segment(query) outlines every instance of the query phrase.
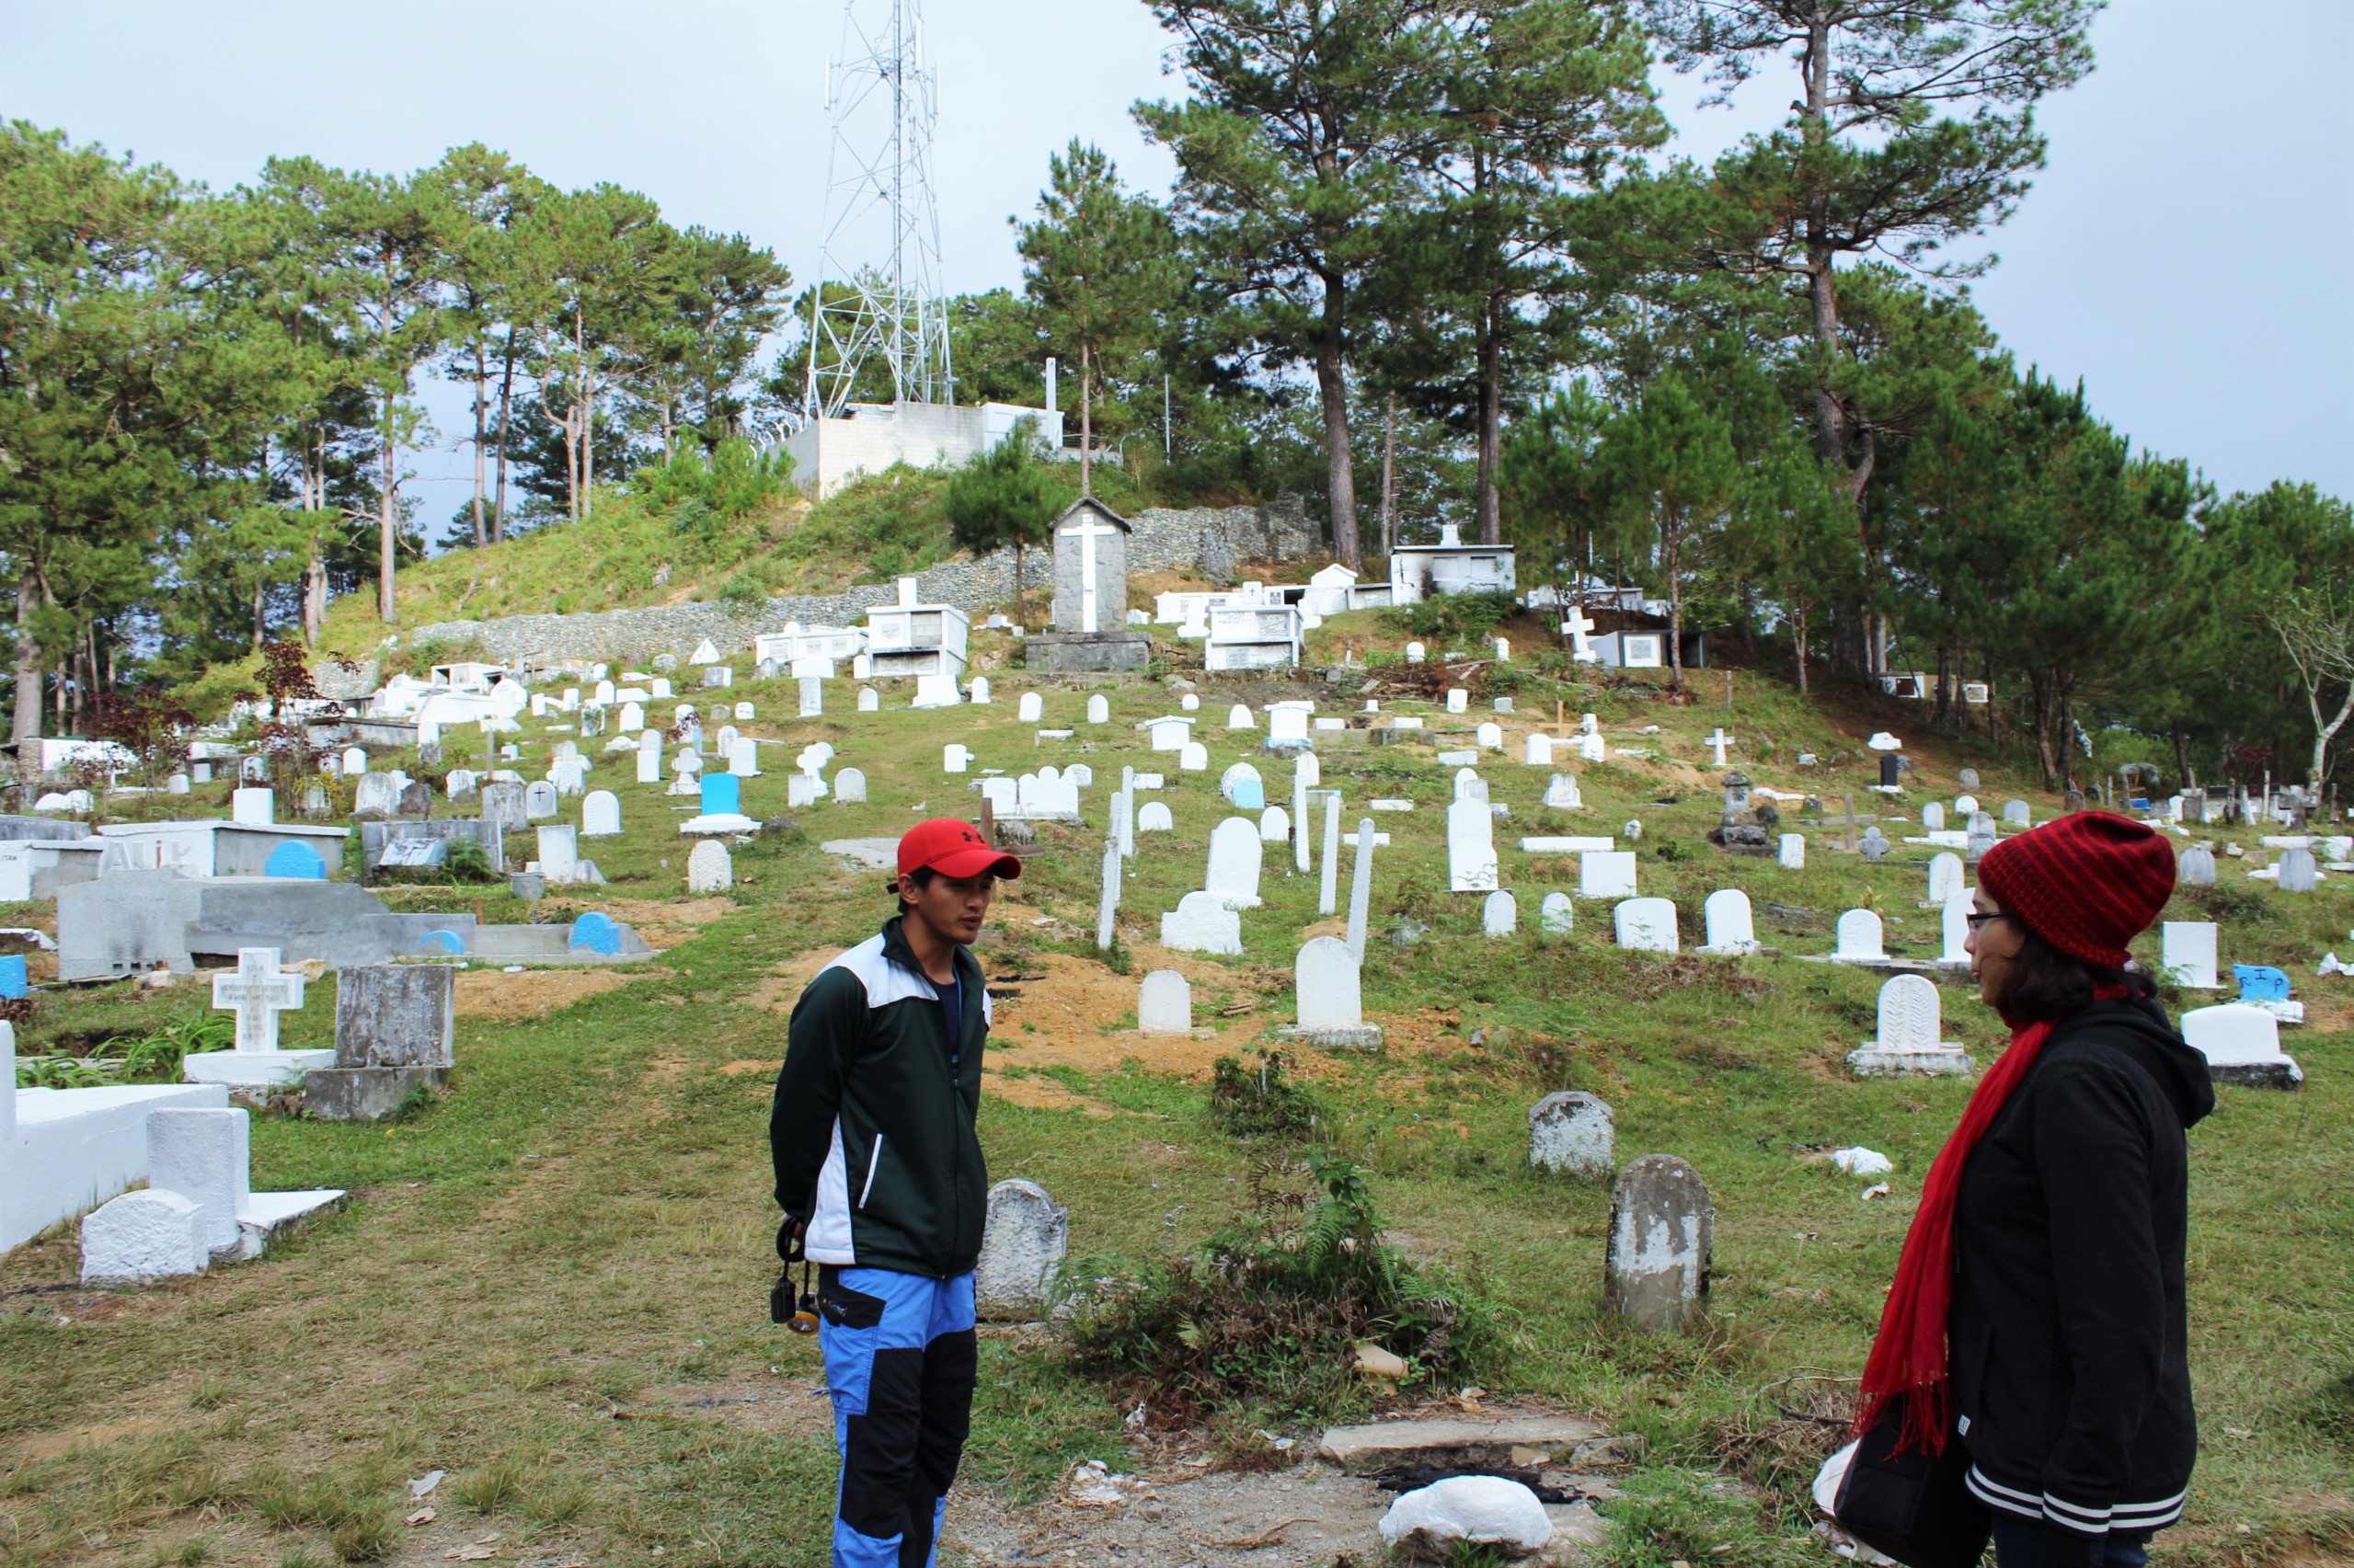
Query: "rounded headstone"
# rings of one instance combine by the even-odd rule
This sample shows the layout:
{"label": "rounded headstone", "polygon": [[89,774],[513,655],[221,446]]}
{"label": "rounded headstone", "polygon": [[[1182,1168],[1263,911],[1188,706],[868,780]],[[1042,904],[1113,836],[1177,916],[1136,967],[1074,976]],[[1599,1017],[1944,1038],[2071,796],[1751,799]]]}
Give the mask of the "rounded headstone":
{"label": "rounded headstone", "polygon": [[1613,1110],[1605,1102],[1590,1093],[1573,1091],[1550,1093],[1533,1104],[1528,1114],[1531,1165],[1551,1172],[1598,1178],[1610,1176],[1614,1169]]}
{"label": "rounded headstone", "polygon": [[1024,1321],[1042,1317],[1048,1307],[1051,1285],[1068,1251],[1068,1213],[1038,1184],[1014,1177],[990,1188],[982,1253],[974,1272],[974,1291],[979,1315],[990,1321]]}
{"label": "rounded headstone", "polygon": [[1620,1174],[1613,1187],[1606,1252],[1605,1297],[1607,1306],[1635,1327],[1645,1332],[1671,1332],[1689,1326],[1705,1310],[1713,1243],[1713,1208],[1705,1182],[1687,1162],[1668,1154],[1649,1154],[1634,1161]]}

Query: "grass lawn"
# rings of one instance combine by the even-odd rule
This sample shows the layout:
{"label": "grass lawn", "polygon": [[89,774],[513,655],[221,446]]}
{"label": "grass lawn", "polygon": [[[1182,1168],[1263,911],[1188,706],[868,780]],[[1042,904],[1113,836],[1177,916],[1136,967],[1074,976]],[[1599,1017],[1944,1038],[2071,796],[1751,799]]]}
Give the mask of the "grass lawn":
{"label": "grass lawn", "polygon": [[[478,971],[464,976],[456,1075],[440,1101],[390,1126],[255,1118],[256,1187],[344,1186],[352,1197],[253,1264],[140,1292],[81,1293],[67,1229],[0,1260],[0,1564],[433,1562],[469,1550],[520,1562],[821,1563],[833,1460],[816,1347],[766,1322],[775,1265],[764,1115],[793,996],[815,967],[887,914],[879,873],[853,871],[817,846],[978,809],[969,779],[941,773],[940,747],[961,740],[984,769],[1089,761],[1088,830],[1045,829],[982,955],[1016,994],[1000,1002],[982,1130],[994,1175],[1032,1178],[1070,1207],[1074,1255],[1135,1261],[1191,1248],[1236,1216],[1269,1149],[1223,1134],[1207,1115],[1207,1069],[1292,1020],[1291,956],[1306,933],[1339,928],[1275,844],[1238,960],[1163,953],[1156,917],[1200,882],[1221,769],[1247,756],[1288,802],[1290,766],[1223,727],[1228,704],[1287,694],[1275,683],[1202,684],[1209,774],[1182,773],[1132,726],[1175,704],[1157,685],[1110,687],[1114,722],[1041,746],[1014,715],[1022,675],[993,669],[992,706],[856,715],[850,681],[832,684],[827,718],[798,721],[790,681],[739,684],[768,748],[745,810],[779,815],[793,750],[824,738],[870,779],[869,803],[796,812],[806,836],[740,848],[731,897],[687,899],[676,803],[601,756],[589,783],[621,795],[626,836],[582,842],[613,885],[549,907],[609,907],[662,947],[649,961],[585,981]],[[1981,801],[2059,808],[1987,748],[1918,735],[1919,707],[1799,695],[1743,671],[1728,714],[1714,670],[1689,708],[1660,701],[1656,685],[1521,685],[1489,779],[1520,934],[1484,940],[1477,896],[1446,892],[1443,816],[1453,773],[1430,759],[1481,720],[1412,699],[1441,743],[1370,748],[1361,732],[1317,738],[1350,829],[1370,797],[1407,796],[1417,810],[1381,816],[1364,1005],[1388,1036],[1380,1055],[1310,1054],[1298,1070],[1319,1104],[1318,1142],[1364,1163],[1397,1245],[1476,1284],[1506,1327],[1482,1387],[1591,1411],[1645,1442],[1606,1552],[1619,1563],[1797,1562],[1810,1558],[1797,1469],[1771,1458],[1793,1376],[1857,1372],[1925,1169],[1968,1095],[1963,1082],[1854,1082],[1840,1059],[1872,1033],[1876,978],[1797,957],[1826,951],[1840,910],[1877,907],[1892,948],[1935,956],[1922,844],[1870,866],[1811,828],[1807,868],[1725,857],[1705,840],[1721,793],[1700,738],[1722,722],[1758,784],[1865,803],[1877,768],[1861,738],[1894,727],[1916,762],[1910,813],[1978,767]],[[2204,1441],[2187,1522],[2158,1541],[2171,1562],[2331,1558],[2354,1539],[2354,1202],[2348,1179],[2354,981],[2315,979],[2314,963],[2354,924],[2348,881],[2282,896],[2227,857],[2219,888],[2178,895],[2173,917],[2222,919],[2222,959],[2286,967],[2313,1019],[2287,1041],[2309,1078],[2297,1094],[2227,1089],[2193,1145],[2192,1349]],[[1716,1280],[1706,1331],[1651,1340],[1620,1333],[1600,1310],[1607,1186],[1533,1175],[1524,1152],[1527,1105],[1560,1088],[1593,1090],[1614,1107],[1619,1160],[1661,1150],[1691,1161],[1716,1196]],[[1120,1404],[1034,1335],[990,1335],[965,1483],[1018,1507],[1084,1456],[1129,1463]],[[1690,948],[1711,889],[1747,889],[1770,955],[1738,960],[1625,955],[1610,943],[1607,904],[1579,903],[1570,935],[1539,938],[1538,898],[1576,883],[1573,861],[1521,854],[1521,833],[1610,831],[1640,818],[1641,891],[1674,899]],[[1165,770],[1177,831],[1141,837],[1120,917],[1128,973],[1091,953],[1104,802],[1122,763]],[[201,1010],[197,987],[43,993],[19,1051],[155,1028]],[[1559,700],[1641,756],[1579,767],[1587,811],[1548,813],[1520,740]],[[1191,976],[1201,1040],[1133,1035],[1136,979],[1164,965]],[[1946,986],[1946,1033],[1988,1060],[2004,1036],[1967,990]],[[1855,1142],[1896,1160],[1885,1199],[1808,1154]],[[284,1023],[288,1046],[330,1043],[330,980]],[[1405,639],[1363,615],[1322,633],[1379,655]],[[399,889],[399,908],[473,908],[474,895]],[[1047,722],[1074,724],[1083,695],[1050,690]],[[534,724],[520,766],[537,777],[550,736]],[[1001,636],[976,634],[984,666],[1004,659]],[[421,1506],[406,1482],[447,1472]]]}

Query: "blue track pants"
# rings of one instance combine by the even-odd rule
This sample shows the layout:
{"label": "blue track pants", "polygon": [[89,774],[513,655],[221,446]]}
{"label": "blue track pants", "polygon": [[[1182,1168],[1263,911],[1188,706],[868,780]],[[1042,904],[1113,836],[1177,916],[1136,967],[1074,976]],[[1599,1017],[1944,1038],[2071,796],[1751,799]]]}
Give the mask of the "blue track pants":
{"label": "blue track pants", "polygon": [[947,1497],[966,1440],[977,1373],[976,1312],[972,1274],[941,1279],[882,1269],[824,1267],[820,1277],[821,1344],[834,1410],[842,1467],[833,1539],[833,1568],[932,1568]]}

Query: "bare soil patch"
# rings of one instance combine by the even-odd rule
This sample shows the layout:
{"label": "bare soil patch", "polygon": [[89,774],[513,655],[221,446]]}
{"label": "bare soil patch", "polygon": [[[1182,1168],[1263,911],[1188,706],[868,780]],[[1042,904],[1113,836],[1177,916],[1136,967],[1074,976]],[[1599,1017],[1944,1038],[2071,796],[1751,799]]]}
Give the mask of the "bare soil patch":
{"label": "bare soil patch", "polygon": [[604,969],[529,970],[513,973],[487,969],[467,969],[455,976],[455,1001],[457,1015],[508,1020],[545,1015],[626,984],[629,978]]}

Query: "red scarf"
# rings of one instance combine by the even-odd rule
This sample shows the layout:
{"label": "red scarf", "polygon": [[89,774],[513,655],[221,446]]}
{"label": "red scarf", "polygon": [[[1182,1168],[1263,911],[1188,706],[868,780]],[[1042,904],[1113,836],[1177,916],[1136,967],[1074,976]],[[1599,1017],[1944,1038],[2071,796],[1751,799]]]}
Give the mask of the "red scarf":
{"label": "red scarf", "polygon": [[1973,1150],[2037,1059],[2054,1026],[2045,1020],[2016,1030],[2010,1046],[1980,1081],[1957,1127],[1930,1167],[1884,1308],[1882,1322],[1864,1370],[1856,1430],[1859,1435],[1871,1426],[1893,1399],[1904,1400],[1902,1428],[1897,1452],[1915,1448],[1933,1456],[1941,1454],[1953,1424],[1948,1371],[1946,1326],[1952,1293],[1954,1222],[1961,1175]]}

